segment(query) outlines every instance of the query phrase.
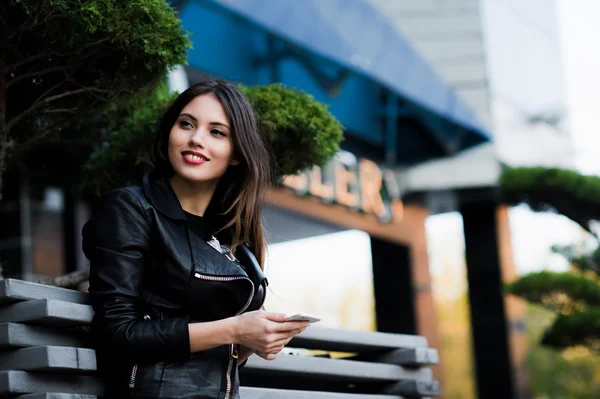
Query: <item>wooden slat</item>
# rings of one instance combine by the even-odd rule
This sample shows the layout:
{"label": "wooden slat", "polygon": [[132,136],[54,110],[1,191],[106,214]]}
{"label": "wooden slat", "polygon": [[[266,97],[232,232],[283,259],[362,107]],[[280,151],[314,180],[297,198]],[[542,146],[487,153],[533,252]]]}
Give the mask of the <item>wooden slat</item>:
{"label": "wooden slat", "polygon": [[5,305],[0,308],[0,322],[23,322],[37,324],[68,327],[90,325],[93,315],[93,311],[90,305],[77,304],[54,300],[39,299]]}
{"label": "wooden slat", "polygon": [[98,378],[89,376],[70,374],[39,372],[13,371],[0,371],[0,395],[10,395],[55,392],[80,394],[101,396],[106,392]]}
{"label": "wooden slat", "polygon": [[323,328],[315,326],[311,326],[292,340],[288,346],[293,347],[311,349],[319,349],[344,352],[360,352],[392,350],[400,348],[406,348],[427,347],[427,342],[426,338],[422,336],[395,334],[376,332],[367,332],[328,328]]}
{"label": "wooden slat", "polygon": [[30,394],[20,395],[14,398],[17,399],[97,399],[97,396],[93,395],[70,394],[64,393],[39,393],[37,394]]}
{"label": "wooden slat", "polygon": [[432,381],[432,373],[430,369],[424,369],[411,370],[395,365],[337,359],[284,355],[279,355],[274,361],[267,361],[257,356],[252,356],[241,372],[258,375],[281,376],[289,376],[300,375],[304,377],[325,380],[347,381],[353,383],[366,382],[370,383],[389,382],[395,382],[401,380],[411,380],[428,382]]}
{"label": "wooden slat", "polygon": [[85,304],[89,304],[89,297],[87,293],[81,292],[76,290],[54,287],[16,279],[6,279],[0,281],[0,304],[12,303],[22,301],[36,299],[47,299],[58,300],[72,303]]}
{"label": "wooden slat", "polygon": [[411,367],[421,367],[431,365],[438,364],[439,360],[439,356],[436,349],[428,348],[414,348],[410,349],[400,349],[388,352],[377,357],[376,357],[375,361],[383,363],[396,364]]}
{"label": "wooden slat", "polygon": [[83,347],[84,345],[80,338],[73,333],[65,329],[58,329],[41,326],[37,326],[14,323],[4,323],[0,325],[0,349],[41,346],[51,345],[58,346]]}
{"label": "wooden slat", "polygon": [[403,396],[389,395],[357,394],[339,393],[313,391],[287,390],[264,388],[244,387],[240,387],[240,396],[244,399],[304,399],[308,398],[313,399],[403,399]]}
{"label": "wooden slat", "polygon": [[431,365],[438,364],[439,360],[437,349],[425,348],[419,348],[399,349],[383,352],[379,352],[363,354],[356,356],[348,357],[345,359],[352,360],[365,361],[381,363],[394,364],[413,368]]}
{"label": "wooden slat", "polygon": [[403,394],[411,397],[436,396],[440,394],[439,381],[410,381],[406,380],[404,381],[400,381],[389,385],[383,389],[382,393],[393,394]]}
{"label": "wooden slat", "polygon": [[53,346],[42,346],[38,347],[25,348],[8,351],[0,353],[0,370],[48,371],[90,372],[91,371],[96,371],[96,355],[94,350],[83,348],[76,348]]}

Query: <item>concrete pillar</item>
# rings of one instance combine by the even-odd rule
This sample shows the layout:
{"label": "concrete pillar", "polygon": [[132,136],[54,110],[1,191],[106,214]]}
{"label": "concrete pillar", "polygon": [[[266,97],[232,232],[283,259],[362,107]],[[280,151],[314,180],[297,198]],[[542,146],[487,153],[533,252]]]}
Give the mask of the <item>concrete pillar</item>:
{"label": "concrete pillar", "polygon": [[516,397],[509,343],[505,303],[502,288],[502,279],[497,216],[497,203],[484,200],[463,205],[459,209],[463,217],[466,252],[467,273],[474,349],[477,392],[477,397],[488,399],[512,399]]}
{"label": "concrete pillar", "polygon": [[406,246],[379,239],[371,236],[371,242],[376,318],[377,330],[383,332],[409,334],[417,334],[415,301],[413,289],[410,256],[410,248]]}

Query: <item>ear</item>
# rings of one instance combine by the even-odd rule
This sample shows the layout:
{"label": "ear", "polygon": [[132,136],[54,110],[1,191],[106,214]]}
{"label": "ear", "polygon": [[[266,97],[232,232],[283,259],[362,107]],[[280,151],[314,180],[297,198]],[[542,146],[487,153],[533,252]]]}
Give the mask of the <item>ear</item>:
{"label": "ear", "polygon": [[239,160],[238,160],[235,158],[233,158],[230,162],[230,166],[236,166],[240,164]]}

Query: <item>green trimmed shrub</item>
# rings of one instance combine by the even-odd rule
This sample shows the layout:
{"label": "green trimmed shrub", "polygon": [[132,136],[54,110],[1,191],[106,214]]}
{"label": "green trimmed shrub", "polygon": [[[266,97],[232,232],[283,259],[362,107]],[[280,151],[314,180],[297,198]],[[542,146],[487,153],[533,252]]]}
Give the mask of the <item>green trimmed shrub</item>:
{"label": "green trimmed shrub", "polygon": [[579,273],[566,273],[558,272],[542,271],[528,274],[524,276],[512,283],[507,285],[508,292],[519,296],[530,302],[540,304],[552,311],[566,315],[591,307],[600,307],[600,285],[597,280],[586,277]]}
{"label": "green trimmed shrub", "polygon": [[327,106],[318,102],[310,95],[302,91],[284,86],[280,84],[271,84],[266,86],[241,87],[251,103],[256,113],[259,127],[272,148],[275,158],[276,168],[275,173],[278,178],[287,175],[292,175],[315,165],[322,166],[339,151],[339,145],[343,138],[343,131],[342,127],[332,114],[327,111]]}
{"label": "green trimmed shrub", "polygon": [[[341,126],[333,116],[326,111],[326,107],[305,93],[278,85],[242,87],[254,107],[259,126],[275,156],[275,178],[278,182],[285,174],[291,174],[315,165],[323,165],[338,152],[343,133]],[[144,168],[151,165],[151,150],[158,123],[164,111],[176,95],[168,95],[165,85],[151,93],[134,96],[124,104],[110,106],[105,112],[110,133],[105,141],[94,150],[84,167],[83,191],[95,196],[101,195],[111,189],[139,181]]]}
{"label": "green trimmed shrub", "polygon": [[503,172],[499,181],[502,192],[519,202],[519,197],[526,196],[528,192],[542,191],[543,192],[554,191],[567,193],[575,199],[600,204],[600,177],[583,175],[575,171],[556,168],[534,167],[518,167],[514,168],[506,168]]}

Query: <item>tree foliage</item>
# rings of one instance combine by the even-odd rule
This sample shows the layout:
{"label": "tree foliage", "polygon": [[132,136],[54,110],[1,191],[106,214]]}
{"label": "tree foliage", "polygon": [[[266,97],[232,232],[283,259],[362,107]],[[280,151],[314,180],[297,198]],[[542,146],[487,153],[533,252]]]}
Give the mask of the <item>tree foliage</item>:
{"label": "tree foliage", "polygon": [[[253,106],[258,122],[268,144],[271,148],[276,162],[275,169],[276,179],[312,166],[324,164],[339,151],[339,143],[342,138],[342,128],[333,116],[327,112],[324,106],[305,93],[278,85],[268,85],[242,89],[248,96]],[[175,96],[167,94],[166,86],[161,86],[150,95],[133,96],[128,102],[118,106],[110,106],[105,113],[110,122],[108,126],[109,134],[104,142],[100,143],[90,156],[83,169],[83,187],[84,191],[95,196],[100,195],[114,188],[139,181],[144,167],[151,166],[151,150],[158,123],[165,109]]]}
{"label": "tree foliage", "polygon": [[[529,274],[506,286],[508,292],[521,297],[532,303],[541,305],[557,315],[553,323],[547,328],[542,337],[542,344],[556,348],[565,348],[583,345],[595,351],[600,351],[600,245],[592,251],[582,253],[573,246],[554,246],[553,251],[565,257],[575,269],[571,272],[558,273],[546,271]],[[525,202],[535,210],[549,210],[557,211],[575,221],[598,239],[597,233],[593,229],[594,223],[600,216],[600,178],[593,176],[584,176],[574,171],[552,168],[510,168],[504,171],[500,181],[500,186],[503,197],[511,203]]]}
{"label": "tree foliage", "polygon": [[259,126],[269,144],[275,157],[276,169],[275,174],[280,177],[286,175],[292,175],[315,165],[322,166],[339,151],[339,144],[343,138],[343,131],[342,127],[332,114],[327,111],[327,106],[317,101],[310,95],[302,91],[286,87],[280,84],[273,84],[266,86],[241,87],[249,99],[256,113]]}
{"label": "tree foliage", "polygon": [[181,23],[165,0],[148,0],[141,2],[110,0],[7,0],[0,5],[0,20],[3,26],[0,54],[0,176],[5,169],[9,154],[16,163],[36,141],[65,130],[87,117],[99,106],[114,101],[122,95],[152,88],[163,78],[168,68],[186,62],[186,48],[190,43],[181,27]]}
{"label": "tree foliage", "polygon": [[550,310],[565,315],[569,315],[593,307],[600,307],[600,284],[594,279],[586,277],[578,273],[565,273],[545,271],[541,271],[528,274],[508,285],[508,291],[523,298],[530,302],[538,303]]}
{"label": "tree foliage", "polygon": [[536,305],[530,304],[527,308],[527,323],[528,351],[526,364],[530,379],[532,393],[534,398],[563,399],[598,399],[600,391],[600,358],[593,352],[583,346],[575,346],[559,351],[548,345],[540,345],[540,341],[544,340],[544,335],[557,317],[554,313]]}
{"label": "tree foliage", "polygon": [[554,322],[545,332],[541,342],[545,345],[555,347],[559,349],[581,345],[589,348],[600,353],[600,306],[595,306],[574,312],[569,315],[562,314],[557,317]]}
{"label": "tree foliage", "polygon": [[558,315],[544,333],[541,342],[545,345],[559,349],[582,345],[592,350],[600,352],[600,282],[597,277],[588,277],[581,274],[567,272],[563,273],[556,273],[544,271],[526,275],[507,286],[507,291],[532,303],[540,305]]}
{"label": "tree foliage", "polygon": [[600,176],[587,176],[571,170],[555,168],[535,167],[520,167],[518,168],[508,168],[503,171],[499,182],[503,201],[513,204],[520,203],[526,203],[533,209],[537,211],[552,211],[557,212],[569,218],[577,223],[590,233],[594,234],[590,223],[600,217]]}
{"label": "tree foliage", "polygon": [[573,245],[555,245],[551,248],[553,252],[561,255],[566,258],[573,267],[583,273],[593,273],[600,276],[600,247],[598,247],[594,250],[590,252],[588,251],[583,253]]}

